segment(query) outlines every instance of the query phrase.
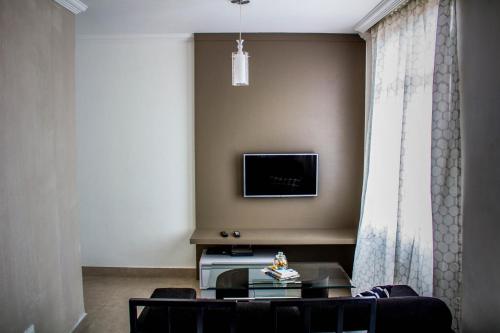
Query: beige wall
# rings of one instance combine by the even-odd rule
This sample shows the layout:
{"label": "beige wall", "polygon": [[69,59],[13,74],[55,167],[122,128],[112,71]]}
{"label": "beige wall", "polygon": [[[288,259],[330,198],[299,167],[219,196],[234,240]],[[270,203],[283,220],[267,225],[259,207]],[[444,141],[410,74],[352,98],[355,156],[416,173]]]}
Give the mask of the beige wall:
{"label": "beige wall", "polygon": [[83,313],[83,304],[78,225],[76,215],[77,210],[75,162],[74,67],[74,16],[49,0],[0,0],[0,297],[2,304],[0,311],[0,332],[22,332],[32,323],[37,333],[69,332]]}
{"label": "beige wall", "polygon": [[500,252],[500,151],[498,145],[500,141],[500,96],[499,92],[500,82],[500,45],[498,41],[500,2],[491,0],[472,1],[460,0],[458,20],[459,30],[459,56],[462,91],[461,91],[464,157],[463,242],[463,309],[462,332],[500,332],[500,265],[498,265],[498,256]]}
{"label": "beige wall", "polygon": [[[246,48],[250,55],[250,87],[231,87],[231,53],[235,47],[235,35],[221,34],[196,34],[195,39],[195,142],[197,227],[233,228],[330,228],[357,227],[362,179],[363,154],[365,42],[355,35],[281,34],[252,34],[244,36]],[[242,153],[246,152],[319,152],[319,196],[315,198],[280,198],[262,199],[242,197]]]}

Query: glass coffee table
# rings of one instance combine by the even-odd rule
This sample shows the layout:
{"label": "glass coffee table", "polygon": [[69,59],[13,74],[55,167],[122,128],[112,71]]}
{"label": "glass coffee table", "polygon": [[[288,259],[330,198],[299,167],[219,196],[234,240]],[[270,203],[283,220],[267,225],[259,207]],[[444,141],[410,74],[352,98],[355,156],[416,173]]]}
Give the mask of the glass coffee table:
{"label": "glass coffee table", "polygon": [[310,298],[329,297],[332,290],[343,290],[342,296],[350,295],[350,290],[354,287],[348,275],[338,263],[316,262],[290,262],[289,267],[297,270],[301,277],[287,281],[279,281],[264,273],[262,265],[252,265],[238,266],[222,264],[212,264],[206,290],[202,290],[202,297],[209,298],[234,299],[259,299],[282,298]]}

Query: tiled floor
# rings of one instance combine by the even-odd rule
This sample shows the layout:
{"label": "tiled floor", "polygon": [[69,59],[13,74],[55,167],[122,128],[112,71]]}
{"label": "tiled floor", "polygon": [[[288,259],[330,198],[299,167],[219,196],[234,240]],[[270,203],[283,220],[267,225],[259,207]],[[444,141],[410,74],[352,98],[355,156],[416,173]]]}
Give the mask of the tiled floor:
{"label": "tiled floor", "polygon": [[155,288],[166,287],[188,287],[197,289],[198,294],[198,282],[194,276],[191,278],[169,277],[131,277],[87,275],[84,274],[83,278],[84,292],[84,300],[87,316],[82,323],[76,332],[79,333],[100,333],[129,332],[128,303],[129,298],[136,297],[149,297]]}
{"label": "tiled floor", "polygon": [[[129,298],[136,297],[149,297],[155,288],[168,287],[187,287],[196,289],[199,296],[199,285],[194,274],[182,274],[190,277],[149,276],[139,277],[128,274],[101,275],[83,274],[84,303],[87,316],[75,333],[108,333],[129,332],[128,302]],[[330,297],[343,296],[350,296],[349,292],[344,289],[330,290]]]}

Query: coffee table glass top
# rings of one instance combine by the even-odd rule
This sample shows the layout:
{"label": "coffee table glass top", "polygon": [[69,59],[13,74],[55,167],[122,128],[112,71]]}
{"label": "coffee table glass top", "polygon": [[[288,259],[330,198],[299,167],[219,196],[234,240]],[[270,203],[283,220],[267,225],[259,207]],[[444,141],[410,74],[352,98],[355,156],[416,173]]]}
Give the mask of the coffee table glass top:
{"label": "coffee table glass top", "polygon": [[300,274],[299,278],[286,281],[280,281],[262,272],[264,266],[260,265],[245,265],[239,266],[220,264],[213,264],[211,267],[211,272],[208,283],[208,290],[222,290],[247,289],[251,290],[262,289],[316,289],[353,288],[351,280],[342,267],[338,263],[316,262],[291,262],[288,267],[294,269]]}

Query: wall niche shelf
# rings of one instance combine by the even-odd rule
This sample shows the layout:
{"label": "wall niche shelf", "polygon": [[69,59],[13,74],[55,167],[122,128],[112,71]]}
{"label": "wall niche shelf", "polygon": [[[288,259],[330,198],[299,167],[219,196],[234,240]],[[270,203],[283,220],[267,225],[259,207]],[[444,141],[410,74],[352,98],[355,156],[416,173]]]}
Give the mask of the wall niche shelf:
{"label": "wall niche shelf", "polygon": [[356,243],[357,229],[259,229],[234,229],[241,232],[241,238],[236,238],[231,235],[232,230],[225,230],[230,234],[226,239],[220,236],[221,229],[197,228],[190,237],[190,244],[207,245],[306,245],[352,245]]}

